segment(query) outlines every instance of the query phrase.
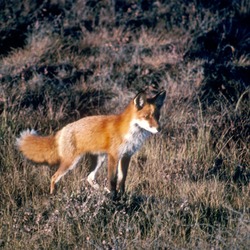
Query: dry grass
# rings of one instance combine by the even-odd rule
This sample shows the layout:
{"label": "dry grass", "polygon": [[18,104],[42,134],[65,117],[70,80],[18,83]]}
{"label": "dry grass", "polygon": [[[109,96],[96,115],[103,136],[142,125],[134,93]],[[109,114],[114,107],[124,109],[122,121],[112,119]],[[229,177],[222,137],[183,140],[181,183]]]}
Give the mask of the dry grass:
{"label": "dry grass", "polygon": [[[249,61],[247,46],[249,42],[244,19],[249,16],[248,1],[235,1],[228,6],[199,4],[195,1],[180,4],[173,0],[166,3],[155,1],[147,6],[147,0],[137,4],[132,1],[124,1],[124,5],[119,7],[115,1],[75,1],[70,4],[60,0],[56,5],[36,3],[12,6],[7,3],[2,7],[1,37],[0,42],[6,51],[1,50],[0,67],[0,231],[0,248],[7,249],[248,249],[250,245],[249,237],[250,223],[250,175],[249,164],[250,160]],[[15,147],[15,139],[23,129],[33,128],[43,135],[55,132],[66,124],[87,115],[114,113],[120,112],[136,92],[152,84],[157,84],[168,92],[161,118],[163,129],[161,133],[150,138],[132,160],[127,179],[127,196],[115,204],[109,200],[102,189],[98,192],[91,189],[86,182],[88,169],[86,159],[82,160],[77,168],[61,179],[56,196],[49,196],[49,181],[55,169],[44,166],[36,166],[23,158]],[[24,43],[11,44],[12,50],[7,46],[5,32],[8,27],[12,28],[9,34],[22,28],[26,38]],[[103,189],[106,184],[106,167],[102,168],[98,179]],[[16,21],[4,19],[6,14],[14,16]],[[227,52],[222,48],[234,48]],[[233,35],[237,40],[230,40]]]}

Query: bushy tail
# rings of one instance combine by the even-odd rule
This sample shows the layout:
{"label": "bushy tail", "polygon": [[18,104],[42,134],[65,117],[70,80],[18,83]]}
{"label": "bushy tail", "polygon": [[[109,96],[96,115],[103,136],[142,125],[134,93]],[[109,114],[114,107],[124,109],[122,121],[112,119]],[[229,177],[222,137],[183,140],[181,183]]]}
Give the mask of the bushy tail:
{"label": "bushy tail", "polygon": [[21,133],[20,138],[17,138],[17,145],[19,149],[23,154],[26,158],[36,163],[46,163],[50,165],[55,165],[59,163],[59,158],[55,136],[45,136],[47,137],[38,136],[34,130],[28,130]]}

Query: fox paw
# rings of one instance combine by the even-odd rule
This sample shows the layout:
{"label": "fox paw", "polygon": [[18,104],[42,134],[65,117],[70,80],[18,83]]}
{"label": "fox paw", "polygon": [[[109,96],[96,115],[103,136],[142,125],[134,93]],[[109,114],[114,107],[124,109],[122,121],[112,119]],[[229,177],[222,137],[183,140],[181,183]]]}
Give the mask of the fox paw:
{"label": "fox paw", "polygon": [[106,187],[105,186],[104,191],[109,194],[111,191]]}
{"label": "fox paw", "polygon": [[94,180],[93,180],[90,178],[87,179],[88,182],[91,186],[92,187],[96,190],[100,189],[100,187],[98,183]]}

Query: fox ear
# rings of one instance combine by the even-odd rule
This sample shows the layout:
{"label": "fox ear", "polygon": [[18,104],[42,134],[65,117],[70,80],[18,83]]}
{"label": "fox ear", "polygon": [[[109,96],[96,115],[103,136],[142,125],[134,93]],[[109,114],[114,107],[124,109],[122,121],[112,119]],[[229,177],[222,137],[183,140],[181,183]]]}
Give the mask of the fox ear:
{"label": "fox ear", "polygon": [[156,105],[159,109],[162,107],[166,96],[166,91],[164,90],[159,93],[153,98]]}
{"label": "fox ear", "polygon": [[134,99],[134,103],[137,109],[139,110],[143,108],[146,102],[146,96],[144,92],[139,92],[141,93],[138,93]]}

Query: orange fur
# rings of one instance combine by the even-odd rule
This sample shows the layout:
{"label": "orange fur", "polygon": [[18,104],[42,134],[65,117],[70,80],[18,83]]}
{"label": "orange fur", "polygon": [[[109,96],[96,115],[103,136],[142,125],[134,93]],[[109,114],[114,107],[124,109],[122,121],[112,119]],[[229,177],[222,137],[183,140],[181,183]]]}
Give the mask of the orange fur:
{"label": "orange fur", "polygon": [[57,172],[52,176],[50,192],[54,192],[55,185],[67,171],[73,169],[82,154],[89,153],[97,156],[97,166],[93,170],[88,177],[88,181],[95,189],[99,186],[95,182],[95,178],[97,171],[102,164],[104,160],[103,154],[107,155],[108,161],[108,178],[109,188],[114,198],[116,196],[117,188],[124,193],[127,171],[130,159],[134,152],[139,149],[146,138],[152,133],[156,133],[160,130],[159,119],[159,112],[165,98],[165,91],[162,91],[153,98],[147,99],[144,93],[140,93],[132,100],[124,111],[120,115],[97,116],[86,117],[65,126],[53,136],[42,137],[37,135],[32,131],[23,132],[17,142],[20,151],[29,159],[38,163],[46,163],[50,165],[59,165]]}
{"label": "orange fur", "polygon": [[60,162],[59,156],[57,152],[56,138],[53,136],[41,137],[43,136],[38,136],[33,132],[28,130],[24,132],[23,132],[17,142],[20,151],[30,160],[37,163],[46,163],[49,165],[56,165]]}

